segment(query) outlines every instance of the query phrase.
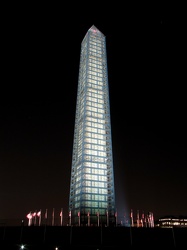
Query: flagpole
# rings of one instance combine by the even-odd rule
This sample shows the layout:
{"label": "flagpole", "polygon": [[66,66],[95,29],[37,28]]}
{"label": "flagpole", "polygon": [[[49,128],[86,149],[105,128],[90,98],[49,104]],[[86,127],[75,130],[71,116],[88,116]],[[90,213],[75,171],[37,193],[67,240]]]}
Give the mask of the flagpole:
{"label": "flagpole", "polygon": [[37,214],[37,215],[39,218],[39,227],[41,224],[41,208],[40,210]]}
{"label": "flagpole", "polygon": [[47,217],[48,209],[46,209],[45,216],[45,225],[47,225]]}
{"label": "flagpole", "polygon": [[54,209],[53,207],[52,220],[52,226],[54,226]]}
{"label": "flagpole", "polygon": [[133,210],[131,208],[131,216],[130,214],[131,220],[131,226],[134,227],[133,216]]}
{"label": "flagpole", "polygon": [[39,223],[39,227],[41,224],[41,210],[40,208],[40,212]]}
{"label": "flagpole", "polygon": [[100,225],[99,220],[99,211],[97,212],[98,220],[98,226],[99,228],[99,223]]}
{"label": "flagpole", "polygon": [[137,227],[139,227],[139,210],[137,210]]}
{"label": "flagpole", "polygon": [[109,220],[108,209],[106,213],[107,213],[107,228],[109,225]]}
{"label": "flagpole", "polygon": [[124,212],[124,226],[126,226],[126,217]]}
{"label": "flagpole", "polygon": [[37,214],[37,210],[35,213],[35,226],[36,226]]}
{"label": "flagpole", "polygon": [[47,215],[48,209],[46,209],[45,214],[45,221],[44,234],[43,242],[45,242],[46,235],[46,231],[47,221]]}
{"label": "flagpole", "polygon": [[62,227],[63,225],[63,207],[62,210],[62,221],[61,219],[62,223]]}
{"label": "flagpole", "polygon": [[142,223],[142,227],[144,227],[144,211],[142,211],[142,218],[141,216],[142,220],[141,218]]}
{"label": "flagpole", "polygon": [[153,218],[152,213],[151,211],[150,218],[150,224],[152,228],[153,226]]}
{"label": "flagpole", "polygon": [[71,209],[69,212],[69,224],[71,227]]}
{"label": "flagpole", "polygon": [[29,215],[28,213],[26,217],[28,218],[28,226],[31,226],[32,222],[32,213],[30,211]]}
{"label": "flagpole", "polygon": [[145,213],[145,218],[144,223],[145,221],[145,227],[149,226],[147,224],[147,215]]}
{"label": "flagpole", "polygon": [[34,218],[34,227],[36,224],[36,210],[32,215]]}
{"label": "flagpole", "polygon": [[80,228],[80,211],[78,211],[78,216],[79,226]]}
{"label": "flagpole", "polygon": [[117,209],[115,213],[116,223],[116,227],[117,225]]}
{"label": "flagpole", "polygon": [[63,208],[61,208],[60,216],[61,218],[61,227],[63,224]]}
{"label": "flagpole", "polygon": [[87,215],[88,217],[88,226],[90,226],[90,215],[89,210]]}

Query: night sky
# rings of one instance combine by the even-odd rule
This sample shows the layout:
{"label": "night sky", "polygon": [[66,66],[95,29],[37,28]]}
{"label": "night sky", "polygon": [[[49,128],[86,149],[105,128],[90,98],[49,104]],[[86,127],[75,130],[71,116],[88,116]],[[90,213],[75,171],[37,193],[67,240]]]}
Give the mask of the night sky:
{"label": "night sky", "polygon": [[70,9],[47,6],[47,8],[18,10],[15,14],[13,6],[4,16],[1,37],[3,44],[2,49],[0,115],[0,219],[22,219],[31,211],[47,208],[50,214],[54,207],[58,218],[61,207],[64,212],[64,217],[68,217],[68,205],[76,103],[81,42],[89,28],[94,24],[106,37],[112,136],[115,183],[116,205],[119,217],[133,209],[135,214],[137,210],[146,212],[153,211],[155,219],[167,215],[187,215],[187,162],[186,81],[185,51],[186,47],[185,34],[183,27],[182,16],[174,14],[169,8],[157,8],[141,6],[131,6],[112,8],[98,12],[99,6],[95,6],[88,14]]}

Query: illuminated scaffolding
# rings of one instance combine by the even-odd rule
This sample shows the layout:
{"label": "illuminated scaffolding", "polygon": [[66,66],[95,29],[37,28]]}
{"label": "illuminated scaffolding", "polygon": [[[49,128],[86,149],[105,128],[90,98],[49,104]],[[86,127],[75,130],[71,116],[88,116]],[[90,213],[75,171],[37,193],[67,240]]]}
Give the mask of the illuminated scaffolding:
{"label": "illuminated scaffolding", "polygon": [[106,46],[106,40],[104,35],[93,25],[86,34],[81,44],[80,62],[79,73],[77,96],[73,146],[72,163],[70,186],[69,205],[69,224],[74,225],[95,225],[99,226],[102,224],[108,225],[115,223],[115,201],[114,178],[113,164],[112,143],[111,132],[110,109],[108,81]]}

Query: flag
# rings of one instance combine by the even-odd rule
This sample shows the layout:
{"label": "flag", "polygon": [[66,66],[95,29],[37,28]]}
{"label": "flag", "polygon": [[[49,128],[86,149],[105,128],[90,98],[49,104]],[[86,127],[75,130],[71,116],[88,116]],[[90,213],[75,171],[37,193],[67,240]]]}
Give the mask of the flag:
{"label": "flag", "polygon": [[36,216],[36,212],[32,213],[32,216],[35,217]]}
{"label": "flag", "polygon": [[37,214],[38,217],[42,216],[41,215],[41,209]]}
{"label": "flag", "polygon": [[32,215],[31,211],[29,214],[28,213],[26,217],[29,219],[32,219]]}

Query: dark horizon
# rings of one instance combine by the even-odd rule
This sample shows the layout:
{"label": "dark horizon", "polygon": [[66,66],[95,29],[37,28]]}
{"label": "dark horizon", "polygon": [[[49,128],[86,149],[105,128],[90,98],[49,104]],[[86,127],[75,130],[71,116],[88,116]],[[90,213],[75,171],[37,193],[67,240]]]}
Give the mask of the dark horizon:
{"label": "dark horizon", "polygon": [[186,180],[187,172],[187,159],[186,102],[184,57],[185,45],[184,32],[181,19],[177,19],[167,10],[159,11],[146,11],[137,7],[126,12],[117,16],[114,21],[109,13],[103,16],[101,12],[97,17],[93,13],[88,17],[77,17],[75,22],[71,23],[58,12],[50,15],[43,13],[36,14],[25,12],[7,17],[3,31],[3,60],[0,109],[0,174],[1,178],[0,187],[0,220],[9,219],[24,218],[31,211],[48,209],[52,212],[53,207],[58,211],[63,208],[65,217],[68,217],[68,205],[74,128],[81,42],[89,28],[94,25],[106,36],[112,136],[116,203],[118,215],[122,217],[132,209],[136,211],[153,212],[156,219],[166,215],[187,215],[187,184]]}
{"label": "dark horizon", "polygon": [[135,247],[144,247],[148,246],[161,247],[184,247],[187,245],[186,241],[186,237],[187,228],[148,228],[144,228],[106,227],[13,227],[8,228],[4,231],[4,227],[0,227],[0,233],[5,236],[0,239],[0,246],[4,249],[16,249],[24,245],[24,249],[60,249],[77,249],[77,247],[84,249],[108,249],[112,250]]}

